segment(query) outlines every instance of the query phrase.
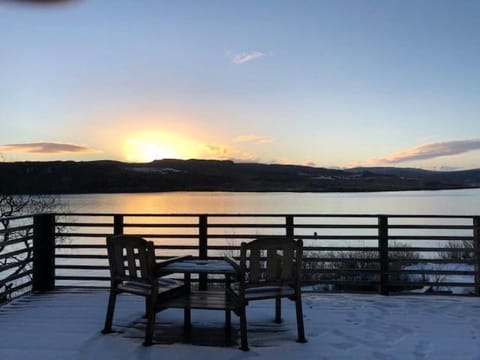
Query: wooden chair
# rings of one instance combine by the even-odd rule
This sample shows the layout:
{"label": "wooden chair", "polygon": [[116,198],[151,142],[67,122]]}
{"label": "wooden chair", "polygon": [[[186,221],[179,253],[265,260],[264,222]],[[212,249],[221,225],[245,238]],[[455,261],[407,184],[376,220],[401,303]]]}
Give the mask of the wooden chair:
{"label": "wooden chair", "polygon": [[[145,297],[145,302],[147,322],[144,345],[152,345],[152,341],[156,312],[166,309],[161,303],[175,296],[185,293],[185,288],[182,282],[173,279],[163,278],[157,278],[154,246],[153,242],[147,241],[141,237],[128,235],[115,235],[107,238],[107,246],[111,277],[111,285],[108,306],[103,333],[110,333],[112,330],[112,323],[114,312],[116,298],[119,293],[128,293]],[[177,260],[178,258],[167,260],[167,262]]]}
{"label": "wooden chair", "polygon": [[295,301],[298,337],[297,341],[302,343],[306,342],[304,328],[300,286],[303,248],[302,240],[294,240],[290,238],[277,236],[260,238],[249,243],[241,243],[240,264],[238,268],[239,282],[226,290],[237,301],[240,320],[241,342],[241,350],[248,350],[246,308],[250,301],[266,299],[275,299],[275,322],[281,322],[281,298],[286,298]]}

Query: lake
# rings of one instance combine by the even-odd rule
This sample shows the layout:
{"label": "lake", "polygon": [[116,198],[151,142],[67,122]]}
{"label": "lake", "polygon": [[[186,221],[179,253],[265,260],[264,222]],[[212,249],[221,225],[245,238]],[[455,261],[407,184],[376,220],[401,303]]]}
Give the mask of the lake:
{"label": "lake", "polygon": [[127,213],[289,213],[321,214],[326,213],[351,214],[434,214],[457,215],[480,215],[480,189],[463,189],[461,190],[424,191],[347,193],[254,193],[232,192],[177,192],[155,193],[110,194],[60,195],[63,201],[72,212],[104,212]]}
{"label": "lake", "polygon": [[[356,193],[253,193],[223,192],[180,192],[158,193],[65,195],[60,196],[72,212],[78,213],[169,214],[213,214],[218,213],[241,214],[346,214],[471,215],[480,215],[480,189],[467,189],[463,190]],[[378,248],[378,230],[374,227],[360,227],[334,228],[339,224],[377,224],[377,218],[367,218],[357,219],[337,217],[333,218],[308,217],[295,217],[295,236],[302,238],[314,256],[328,256],[329,252],[317,253],[315,249],[331,247],[328,251],[343,247],[369,247]],[[163,256],[173,256],[197,254],[198,238],[198,216],[184,217],[131,217],[124,217],[131,226],[124,229],[126,233],[138,234],[154,241],[160,249]],[[437,241],[438,236],[447,236],[472,237],[472,219],[397,219],[390,218],[388,224],[433,224],[455,226],[447,229],[443,228],[426,229],[421,227],[389,229],[389,237],[393,239],[389,247],[446,247],[445,239]],[[208,244],[217,248],[208,252],[208,256],[239,255],[231,248],[260,235],[285,234],[285,228],[235,227],[228,226],[208,228]],[[114,227],[97,227],[89,224],[90,228],[81,227],[69,229],[74,233],[84,233],[68,239],[68,244],[104,244],[104,238],[88,234],[112,232]],[[285,224],[285,217],[270,219],[229,217],[225,218],[208,217],[208,224],[240,222],[256,224]],[[194,227],[149,227],[135,226],[136,223],[157,224],[164,223],[194,224]],[[112,217],[82,217],[77,215],[72,217],[72,221],[102,221],[112,223]],[[438,254],[423,250],[417,252],[422,259],[438,259]],[[68,276],[78,276],[78,271],[74,269],[62,269],[57,273]],[[102,259],[81,260],[92,266],[105,265]],[[78,264],[75,259],[57,259],[58,265]],[[65,249],[67,255],[82,251]],[[102,252],[98,250],[84,250],[89,254]],[[454,228],[460,225],[468,228]],[[325,224],[335,224],[331,228]],[[395,241],[395,236],[402,241]],[[180,249],[180,245],[188,248]]]}

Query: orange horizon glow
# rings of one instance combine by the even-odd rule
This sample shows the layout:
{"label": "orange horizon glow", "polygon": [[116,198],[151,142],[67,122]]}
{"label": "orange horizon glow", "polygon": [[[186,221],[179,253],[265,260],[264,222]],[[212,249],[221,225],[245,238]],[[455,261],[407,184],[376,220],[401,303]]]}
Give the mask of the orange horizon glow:
{"label": "orange horizon glow", "polygon": [[144,132],[135,134],[130,138],[124,140],[124,145],[123,147],[125,159],[130,162],[149,162],[162,159],[169,158],[185,159],[195,157],[199,155],[198,150],[198,145],[193,141],[174,133],[158,132]]}

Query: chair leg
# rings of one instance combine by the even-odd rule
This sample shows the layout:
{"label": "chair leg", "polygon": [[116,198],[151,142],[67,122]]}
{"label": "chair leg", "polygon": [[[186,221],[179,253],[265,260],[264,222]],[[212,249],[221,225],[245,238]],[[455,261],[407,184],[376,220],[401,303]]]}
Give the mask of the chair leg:
{"label": "chair leg", "polygon": [[249,350],[248,343],[247,335],[246,312],[246,308],[247,307],[243,306],[240,309],[240,325],[241,341],[241,345],[240,349],[244,351],[248,351]]}
{"label": "chair leg", "polygon": [[153,334],[154,330],[155,324],[156,311],[154,301],[151,299],[147,298],[146,300],[147,318],[147,324],[146,328],[145,339],[143,344],[144,346],[148,346],[152,345]]}
{"label": "chair leg", "polygon": [[226,311],[225,309],[225,334],[226,344],[231,344],[231,337],[232,339],[231,333],[232,335],[231,326],[231,310],[227,309]]}
{"label": "chair leg", "polygon": [[280,323],[282,322],[281,309],[281,297],[276,297],[275,300],[275,323]]}
{"label": "chair leg", "polygon": [[104,328],[102,331],[103,335],[111,332],[113,318],[116,299],[117,293],[113,290],[114,289],[110,290],[109,298],[107,312],[105,321]]}
{"label": "chair leg", "polygon": [[302,304],[301,295],[297,295],[296,300],[295,299],[296,307],[297,327],[298,337],[297,341],[300,343],[306,343],[307,341],[305,337],[304,326],[303,315]]}

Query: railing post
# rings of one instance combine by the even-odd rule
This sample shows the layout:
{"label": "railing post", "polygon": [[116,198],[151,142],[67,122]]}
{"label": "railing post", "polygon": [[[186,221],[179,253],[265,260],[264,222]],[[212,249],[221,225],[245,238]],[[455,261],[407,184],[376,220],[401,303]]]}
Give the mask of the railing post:
{"label": "railing post", "polygon": [[292,238],[294,237],[294,217],[291,215],[287,215],[286,218],[286,236]]}
{"label": "railing post", "polygon": [[117,215],[119,214],[115,215],[114,216],[114,227],[113,231],[114,235],[119,235],[123,234],[124,226],[124,219],[123,215]]}
{"label": "railing post", "polygon": [[[208,255],[208,219],[207,215],[200,215],[199,218],[199,259],[207,259]],[[199,274],[199,290],[207,290],[207,274]]]}
{"label": "railing post", "polygon": [[33,265],[32,288],[33,292],[41,292],[54,290],[55,286],[55,214],[38,214],[33,216]]}
{"label": "railing post", "polygon": [[388,285],[389,279],[388,270],[389,272],[389,263],[388,238],[388,216],[382,215],[378,217],[378,247],[379,251],[380,273],[380,280],[379,293],[382,295],[388,295],[389,293]]}
{"label": "railing post", "polygon": [[475,295],[480,297],[480,217],[476,216],[478,217],[473,217],[473,245],[475,264]]}

